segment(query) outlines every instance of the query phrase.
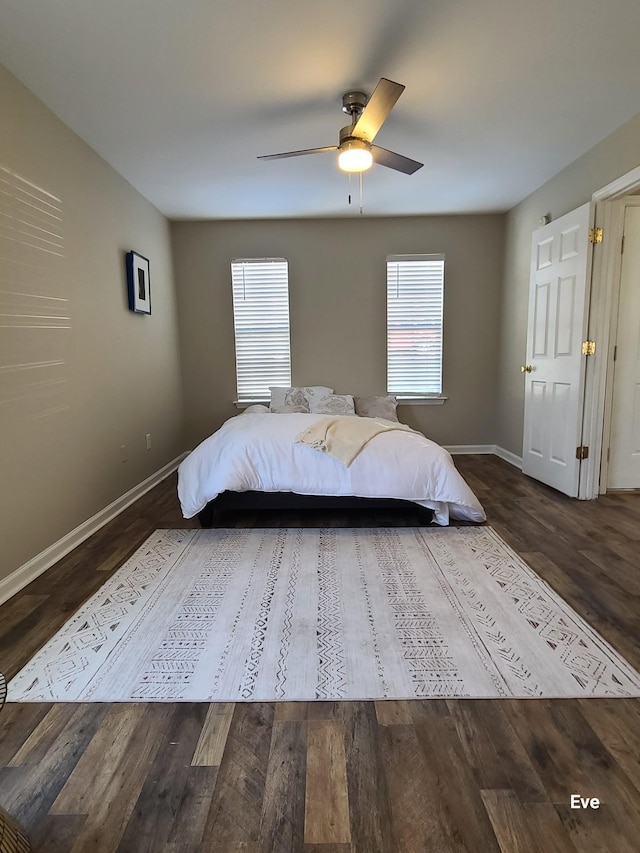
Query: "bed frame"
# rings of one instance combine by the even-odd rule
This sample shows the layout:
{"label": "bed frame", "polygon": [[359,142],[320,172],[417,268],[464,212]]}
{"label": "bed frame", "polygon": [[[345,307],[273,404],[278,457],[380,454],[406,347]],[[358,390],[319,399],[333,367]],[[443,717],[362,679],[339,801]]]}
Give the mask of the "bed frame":
{"label": "bed frame", "polygon": [[238,492],[226,491],[219,495],[197,514],[202,528],[213,527],[216,514],[228,510],[335,510],[355,509],[366,510],[409,510],[419,514],[421,525],[431,524],[433,517],[433,511],[410,501],[400,499],[370,498],[350,496],[319,496],[303,495],[291,492],[260,492],[254,491]]}

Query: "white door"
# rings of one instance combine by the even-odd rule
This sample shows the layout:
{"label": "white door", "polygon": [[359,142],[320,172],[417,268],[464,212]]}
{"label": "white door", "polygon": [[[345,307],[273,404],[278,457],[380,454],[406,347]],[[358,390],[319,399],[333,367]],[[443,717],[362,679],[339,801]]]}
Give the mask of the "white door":
{"label": "white door", "polygon": [[614,367],[610,452],[607,484],[607,488],[632,489],[640,488],[640,206],[629,206],[625,208],[624,225],[624,249],[622,260],[616,345],[616,356]]}
{"label": "white door", "polygon": [[526,365],[524,366],[525,395],[523,455],[523,472],[573,497],[578,495],[580,461],[575,453],[581,443],[586,355],[582,356],[582,343],[586,338],[588,315],[590,260],[589,230],[592,219],[592,207],[589,203],[533,232],[532,244]]}

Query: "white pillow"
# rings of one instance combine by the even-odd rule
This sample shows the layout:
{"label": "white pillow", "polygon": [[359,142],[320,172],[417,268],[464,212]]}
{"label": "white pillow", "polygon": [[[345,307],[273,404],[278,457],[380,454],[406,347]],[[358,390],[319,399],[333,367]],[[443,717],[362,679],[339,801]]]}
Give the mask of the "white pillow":
{"label": "white pillow", "polygon": [[296,386],[290,387],[270,386],[269,388],[271,395],[270,405],[271,409],[286,406],[306,406],[308,411],[312,399],[321,397],[333,393],[333,389],[323,386],[308,386],[304,387]]}
{"label": "white pillow", "polygon": [[330,394],[311,401],[310,408],[311,413],[318,414],[347,415],[355,415],[354,397],[350,395],[338,395]]}
{"label": "white pillow", "polygon": [[270,412],[273,413],[285,414],[288,413],[309,413],[309,409],[308,406],[304,406],[286,405],[288,406],[276,407],[271,407]]}
{"label": "white pillow", "polygon": [[253,404],[244,409],[244,411],[240,414],[253,413],[268,413],[270,409],[266,406],[261,404]]}
{"label": "white pillow", "polygon": [[284,405],[284,398],[287,391],[291,389],[289,387],[271,386],[269,387],[270,395],[270,406],[275,406]]}

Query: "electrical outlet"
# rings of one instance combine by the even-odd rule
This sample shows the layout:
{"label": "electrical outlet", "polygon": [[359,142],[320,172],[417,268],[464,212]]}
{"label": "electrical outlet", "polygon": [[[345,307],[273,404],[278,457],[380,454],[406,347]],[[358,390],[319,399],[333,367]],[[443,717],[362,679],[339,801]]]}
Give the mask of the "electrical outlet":
{"label": "electrical outlet", "polygon": [[146,435],[146,449],[149,450],[151,449],[151,434],[149,433],[147,434]]}
{"label": "electrical outlet", "polygon": [[126,445],[122,444],[120,448],[120,454],[121,462],[123,463],[127,461],[127,450]]}

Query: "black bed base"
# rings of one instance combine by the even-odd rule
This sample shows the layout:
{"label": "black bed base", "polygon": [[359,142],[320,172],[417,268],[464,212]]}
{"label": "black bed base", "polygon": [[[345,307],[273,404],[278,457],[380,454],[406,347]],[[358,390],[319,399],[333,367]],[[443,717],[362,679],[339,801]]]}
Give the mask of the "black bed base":
{"label": "black bed base", "polygon": [[289,492],[258,492],[254,491],[238,492],[227,491],[221,494],[197,514],[201,527],[208,528],[213,526],[215,514],[219,511],[232,510],[341,510],[349,509],[382,510],[410,510],[414,513],[419,512],[422,525],[431,524],[434,512],[413,502],[399,499],[375,498],[368,498],[352,496],[319,496],[305,495]]}

